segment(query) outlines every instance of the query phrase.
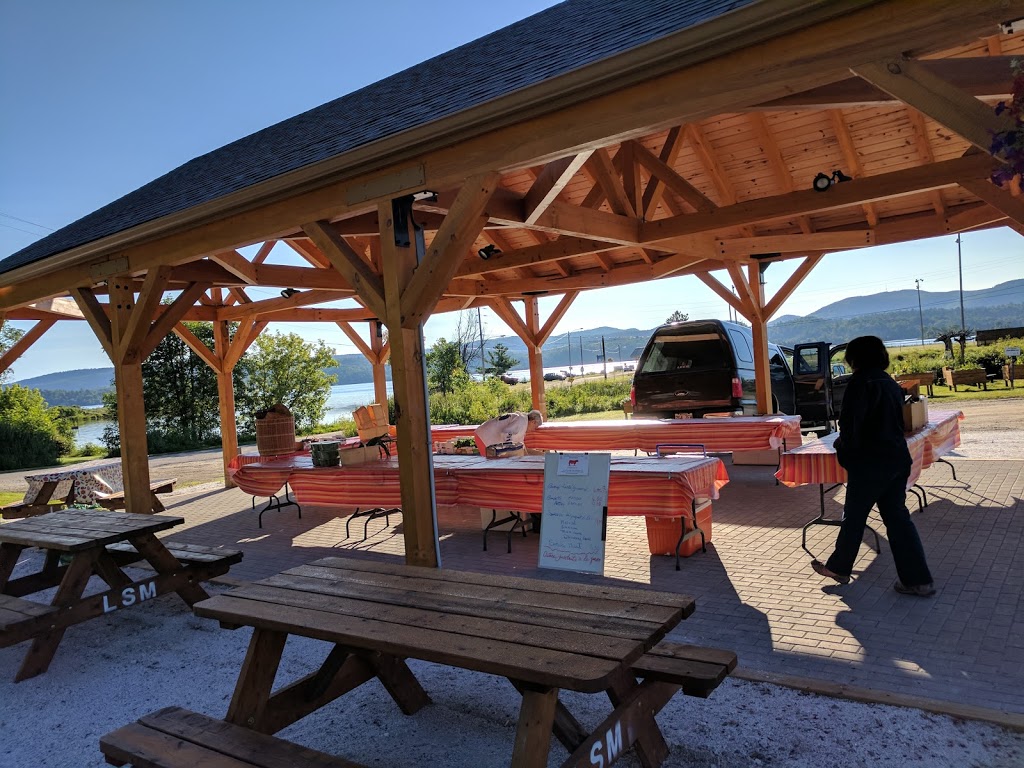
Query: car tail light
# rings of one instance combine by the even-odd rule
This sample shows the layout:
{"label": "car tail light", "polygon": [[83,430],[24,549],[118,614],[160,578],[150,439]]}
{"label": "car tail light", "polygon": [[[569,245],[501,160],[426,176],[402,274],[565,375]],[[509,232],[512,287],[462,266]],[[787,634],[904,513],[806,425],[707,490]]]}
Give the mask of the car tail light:
{"label": "car tail light", "polygon": [[636,390],[635,386],[631,386],[630,393],[630,400],[631,404],[635,409],[636,403]]}
{"label": "car tail light", "polygon": [[743,393],[742,388],[742,384],[741,380],[737,377],[732,377],[732,396],[735,398],[742,398]]}

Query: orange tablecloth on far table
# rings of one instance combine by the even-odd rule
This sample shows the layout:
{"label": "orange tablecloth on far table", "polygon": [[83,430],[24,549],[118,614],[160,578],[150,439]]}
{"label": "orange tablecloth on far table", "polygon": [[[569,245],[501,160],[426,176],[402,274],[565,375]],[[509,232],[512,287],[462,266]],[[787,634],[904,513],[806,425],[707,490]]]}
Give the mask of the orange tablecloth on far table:
{"label": "orange tablecloth on far table", "polygon": [[800,416],[773,415],[758,417],[732,417],[689,419],[645,419],[548,422],[527,433],[525,443],[528,448],[547,450],[591,450],[602,451],[638,449],[654,454],[658,445],[671,444],[702,444],[708,452],[722,452],[775,449],[782,447],[784,440],[787,448],[794,448],[801,445]]}
{"label": "orange tablecloth on far table", "polygon": [[[240,466],[233,475],[234,482],[246,493],[265,496],[276,493],[285,483],[289,483],[298,502],[319,505],[388,507],[401,505],[398,464],[395,458],[347,467],[314,468],[307,454]],[[640,515],[675,517],[689,514],[694,498],[718,498],[718,490],[729,481],[727,473],[720,459],[673,456],[662,458],[612,457],[608,509],[609,515]],[[544,456],[535,456],[495,459],[457,455],[433,457],[436,499],[439,505],[467,505],[541,513],[543,496]]]}
{"label": "orange tablecloth on far table", "polygon": [[[782,454],[776,477],[785,485],[792,487],[809,484],[822,484],[827,485],[847,482],[847,473],[838,463],[834,446],[838,433],[833,433],[818,441],[814,441]],[[961,411],[936,411],[929,412],[929,421],[925,426],[906,436],[913,464],[907,488],[916,484],[921,472],[937,460],[960,444],[960,438],[958,422],[964,418]]]}

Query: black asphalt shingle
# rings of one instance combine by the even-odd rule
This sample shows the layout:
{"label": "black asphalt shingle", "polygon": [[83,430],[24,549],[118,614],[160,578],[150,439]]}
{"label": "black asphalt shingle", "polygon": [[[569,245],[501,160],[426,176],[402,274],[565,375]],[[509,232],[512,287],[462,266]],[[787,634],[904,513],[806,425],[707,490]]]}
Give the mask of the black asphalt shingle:
{"label": "black asphalt shingle", "polygon": [[177,213],[387,137],[454,114],[719,17],[754,0],[569,0],[563,3],[347,95],[255,133],[195,159],[0,261],[0,274],[171,214]]}

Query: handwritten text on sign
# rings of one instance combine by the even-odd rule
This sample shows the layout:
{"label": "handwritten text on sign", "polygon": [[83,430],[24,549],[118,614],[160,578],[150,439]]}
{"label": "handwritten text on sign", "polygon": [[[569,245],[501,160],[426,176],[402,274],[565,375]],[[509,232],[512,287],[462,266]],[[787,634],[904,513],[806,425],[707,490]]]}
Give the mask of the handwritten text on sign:
{"label": "handwritten text on sign", "polygon": [[577,571],[599,573],[603,572],[605,549],[605,512],[607,504],[610,469],[610,454],[587,454],[557,453],[549,452],[546,456],[539,559],[539,566]]}

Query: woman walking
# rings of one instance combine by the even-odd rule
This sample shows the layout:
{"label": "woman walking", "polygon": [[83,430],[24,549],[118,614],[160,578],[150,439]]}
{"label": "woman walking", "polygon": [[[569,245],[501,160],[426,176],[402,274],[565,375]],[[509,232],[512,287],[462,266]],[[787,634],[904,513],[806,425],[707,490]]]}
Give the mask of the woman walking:
{"label": "woman walking", "polygon": [[935,595],[935,589],[918,533],[906,505],[906,487],[912,463],[905,437],[902,410],[903,390],[885,371],[889,364],[889,356],[882,340],[874,336],[862,336],[850,341],[846,351],[846,360],[854,371],[844,396],[839,421],[840,432],[835,444],[837,459],[848,475],[844,515],[833,553],[824,564],[815,559],[811,564],[815,572],[843,584],[848,584],[870,510],[877,505],[886,530],[899,578],[894,587],[899,593],[924,597]]}

